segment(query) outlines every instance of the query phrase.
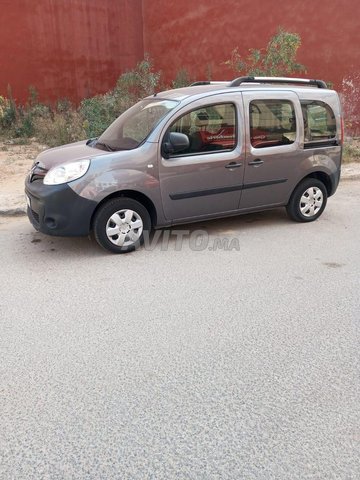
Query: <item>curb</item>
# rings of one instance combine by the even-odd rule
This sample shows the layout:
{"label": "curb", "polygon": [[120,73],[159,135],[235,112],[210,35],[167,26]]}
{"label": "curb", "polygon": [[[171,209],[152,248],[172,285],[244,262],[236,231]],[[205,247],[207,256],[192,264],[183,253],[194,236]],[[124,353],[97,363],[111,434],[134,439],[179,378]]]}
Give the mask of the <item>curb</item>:
{"label": "curb", "polygon": [[360,180],[360,174],[348,174],[350,175],[342,176],[341,175],[340,182],[346,181],[349,181]]}
{"label": "curb", "polygon": [[22,216],[26,215],[26,206],[22,207],[6,208],[2,208],[0,205],[0,216]]}

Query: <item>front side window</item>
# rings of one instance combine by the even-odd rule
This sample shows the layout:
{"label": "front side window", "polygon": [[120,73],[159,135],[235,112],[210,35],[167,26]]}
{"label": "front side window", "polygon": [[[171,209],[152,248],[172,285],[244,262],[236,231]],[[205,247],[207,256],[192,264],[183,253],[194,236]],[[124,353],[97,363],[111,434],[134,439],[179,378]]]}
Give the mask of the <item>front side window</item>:
{"label": "front side window", "polygon": [[335,139],[336,135],[336,121],[334,113],[329,105],[319,101],[302,101],[301,104],[304,122],[304,139],[305,143],[310,142],[315,142],[319,141],[322,142]]}
{"label": "front side window", "polygon": [[250,133],[251,145],[255,148],[264,148],[268,147],[286,145],[294,143],[296,136],[296,119],[294,107],[291,101],[283,100],[257,100],[250,103]]}
{"label": "front side window", "polygon": [[194,110],[178,119],[170,128],[168,132],[178,132],[187,135],[189,139],[189,147],[181,152],[180,155],[189,154],[195,154],[207,152],[229,151],[234,149],[236,145],[236,117],[235,106],[229,102],[223,104],[213,105],[199,108]]}
{"label": "front side window", "polygon": [[165,117],[169,112],[179,104],[176,101],[164,100],[154,98],[141,101],[126,111],[115,120],[99,138],[97,143],[101,146],[105,146],[109,150],[113,151],[122,150],[130,150],[136,148],[142,144],[146,139],[161,119]]}

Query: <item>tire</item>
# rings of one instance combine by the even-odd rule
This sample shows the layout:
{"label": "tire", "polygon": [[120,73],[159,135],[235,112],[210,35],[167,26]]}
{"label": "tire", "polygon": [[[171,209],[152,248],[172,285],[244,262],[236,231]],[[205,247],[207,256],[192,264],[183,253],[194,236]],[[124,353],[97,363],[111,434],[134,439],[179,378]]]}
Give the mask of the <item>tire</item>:
{"label": "tire", "polygon": [[113,253],[127,253],[135,250],[144,242],[144,231],[150,231],[151,227],[151,221],[150,216],[146,208],[139,202],[130,198],[124,197],[112,199],[103,204],[98,210],[95,215],[93,223],[93,229],[95,238],[99,245],[105,249]]}
{"label": "tire", "polygon": [[318,219],[324,210],[327,202],[327,191],[325,186],[321,181],[314,178],[307,178],[298,185],[293,192],[286,208],[288,216],[293,220],[299,222],[310,222]]}

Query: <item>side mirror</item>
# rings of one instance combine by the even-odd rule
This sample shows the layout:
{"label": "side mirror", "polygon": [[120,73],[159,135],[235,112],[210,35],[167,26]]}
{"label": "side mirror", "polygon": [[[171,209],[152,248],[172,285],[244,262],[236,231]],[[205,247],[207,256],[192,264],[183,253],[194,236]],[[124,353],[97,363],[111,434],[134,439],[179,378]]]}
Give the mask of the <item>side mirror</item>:
{"label": "side mirror", "polygon": [[188,136],[182,133],[176,132],[170,132],[167,137],[162,146],[162,153],[164,158],[168,158],[174,154],[182,151],[188,149],[190,144]]}

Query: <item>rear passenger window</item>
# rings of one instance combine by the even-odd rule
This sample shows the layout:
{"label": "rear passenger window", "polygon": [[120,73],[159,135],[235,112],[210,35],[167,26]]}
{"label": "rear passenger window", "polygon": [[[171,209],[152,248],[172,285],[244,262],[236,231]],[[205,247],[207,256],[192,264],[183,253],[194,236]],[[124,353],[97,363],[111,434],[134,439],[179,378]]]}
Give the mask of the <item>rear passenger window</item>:
{"label": "rear passenger window", "polygon": [[329,105],[319,101],[301,101],[304,123],[304,143],[313,142],[322,142],[335,139],[336,135],[336,121],[334,113]]}
{"label": "rear passenger window", "polygon": [[194,110],[178,119],[169,129],[173,132],[179,132],[185,134],[189,137],[189,148],[181,152],[180,155],[189,154],[194,154],[206,152],[215,152],[234,149],[236,145],[236,117],[235,106],[229,103],[207,106]]}
{"label": "rear passenger window", "polygon": [[250,102],[250,135],[251,143],[254,148],[261,148],[291,144],[295,141],[296,133],[296,118],[293,103],[286,100],[258,100]]}

